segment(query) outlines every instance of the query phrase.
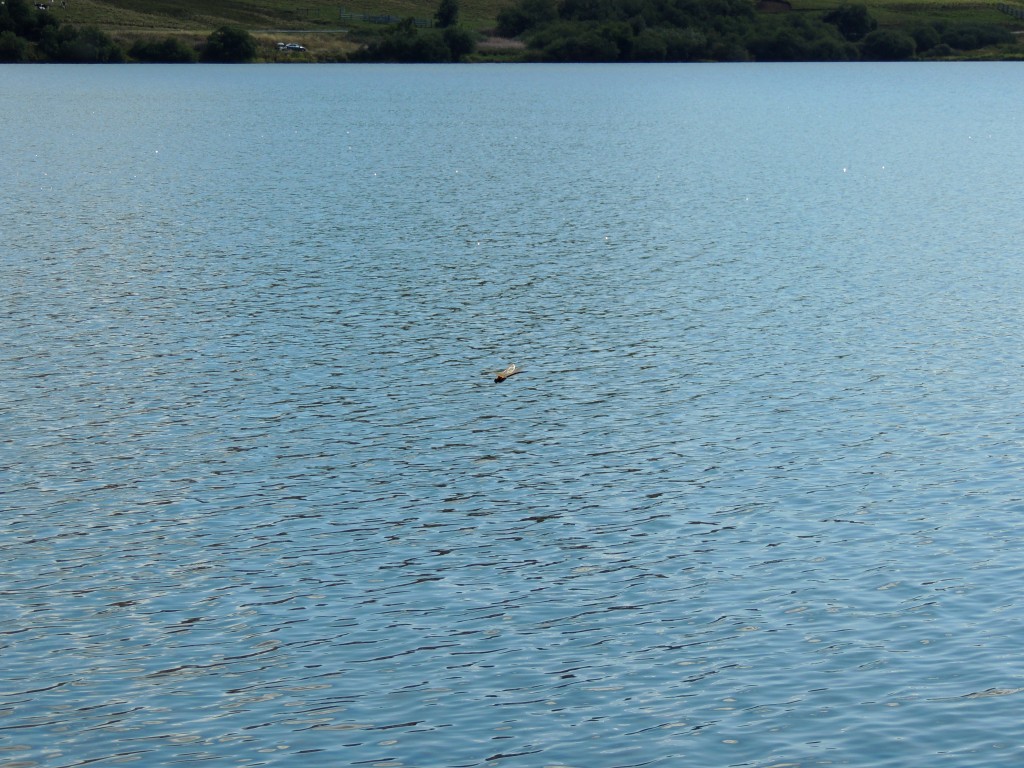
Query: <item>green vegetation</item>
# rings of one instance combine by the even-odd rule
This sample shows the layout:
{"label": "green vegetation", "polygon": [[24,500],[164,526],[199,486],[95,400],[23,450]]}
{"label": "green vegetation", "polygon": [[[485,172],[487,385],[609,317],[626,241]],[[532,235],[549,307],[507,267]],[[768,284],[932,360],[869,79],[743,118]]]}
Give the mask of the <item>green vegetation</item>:
{"label": "green vegetation", "polygon": [[437,26],[443,28],[453,27],[458,23],[459,7],[457,0],[442,0],[434,17]]}
{"label": "green vegetation", "polygon": [[734,0],[245,0],[193,0],[50,0],[44,11],[28,0],[0,0],[0,62],[107,62],[382,61],[405,62],[512,61],[634,62],[691,61],[830,61],[936,59],[1024,59],[1024,0]]}
{"label": "green vegetation", "polygon": [[214,31],[208,38],[202,53],[203,60],[209,62],[232,63],[251,62],[256,56],[256,45],[251,35],[244,29],[225,25]]}
{"label": "green vegetation", "polygon": [[190,63],[197,60],[197,52],[179,39],[172,37],[166,37],[162,39],[141,39],[136,41],[129,50],[129,56],[136,61],[140,62],[163,63]]}
{"label": "green vegetation", "polygon": [[471,34],[455,26],[449,26],[443,29],[418,29],[413,19],[408,18],[390,27],[380,38],[353,54],[352,61],[365,61],[413,63],[445,63],[461,61],[474,50],[474,39]]}
{"label": "green vegetation", "polygon": [[839,34],[848,41],[859,41],[877,28],[877,22],[868,11],[866,5],[843,5],[821,16],[823,21],[834,26]]}
{"label": "green vegetation", "polygon": [[0,61],[9,62],[31,61],[36,60],[71,63],[86,62],[102,63],[124,61],[124,52],[108,36],[95,27],[62,25],[50,15],[31,6],[24,0],[7,0],[0,8]]}
{"label": "green vegetation", "polygon": [[525,40],[532,60],[547,61],[819,61],[904,60],[932,57],[955,58],[984,49],[989,58],[1021,58],[1024,52],[1010,28],[1021,23],[1008,13],[997,23],[986,21],[955,22],[918,15],[911,21],[883,26],[866,4],[842,4],[819,10],[796,10],[789,2],[762,2],[757,5],[747,0],[518,0],[498,15],[497,32]]}

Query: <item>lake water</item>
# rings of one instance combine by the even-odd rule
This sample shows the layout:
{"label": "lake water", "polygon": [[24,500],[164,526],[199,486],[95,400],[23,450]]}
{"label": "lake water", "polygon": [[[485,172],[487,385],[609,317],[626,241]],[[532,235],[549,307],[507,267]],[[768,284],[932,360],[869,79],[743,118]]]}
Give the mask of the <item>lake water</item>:
{"label": "lake water", "polygon": [[[0,67],[0,620],[0,767],[123,765],[625,768],[629,766],[1014,766],[1024,763],[1024,481],[1024,264],[1021,210],[1024,71],[1018,63],[890,65]],[[491,372],[515,361],[524,372],[497,386]]]}

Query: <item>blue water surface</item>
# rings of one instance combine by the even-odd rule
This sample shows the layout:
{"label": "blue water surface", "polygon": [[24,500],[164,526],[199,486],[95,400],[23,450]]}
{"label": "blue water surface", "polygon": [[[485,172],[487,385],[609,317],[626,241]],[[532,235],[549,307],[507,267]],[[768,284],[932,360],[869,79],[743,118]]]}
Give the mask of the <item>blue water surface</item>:
{"label": "blue water surface", "polygon": [[[625,768],[629,766],[1020,766],[1024,760],[1024,601],[1023,255],[1020,204],[1024,82],[1018,64],[849,65],[0,67],[0,576],[0,767],[123,765]],[[492,373],[513,361],[524,371],[497,386]]]}

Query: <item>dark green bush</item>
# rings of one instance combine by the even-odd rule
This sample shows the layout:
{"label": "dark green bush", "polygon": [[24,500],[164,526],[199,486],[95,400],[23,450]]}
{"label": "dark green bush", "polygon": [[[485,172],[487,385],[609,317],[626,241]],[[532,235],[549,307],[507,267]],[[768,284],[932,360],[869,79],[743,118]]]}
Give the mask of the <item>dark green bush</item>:
{"label": "dark green bush", "polygon": [[929,51],[941,42],[939,34],[935,28],[931,26],[922,26],[916,28],[911,31],[911,36],[915,39],[916,49],[918,54]]}
{"label": "dark green bush", "polygon": [[443,28],[453,27],[458,23],[459,9],[458,0],[441,0],[438,9],[435,14],[434,18],[438,27]]}
{"label": "dark green bush", "polygon": [[1006,29],[991,25],[958,25],[947,28],[940,36],[940,41],[948,45],[952,48],[966,51],[980,49],[988,46],[1009,43],[1014,41],[1014,35]]}
{"label": "dark green bush", "polygon": [[39,48],[43,55],[51,61],[65,63],[117,63],[125,61],[125,55],[122,49],[107,35],[95,27],[76,27],[64,24],[58,27],[49,27],[45,29],[39,42]]}
{"label": "dark green bush", "polygon": [[916,51],[916,45],[913,37],[898,31],[885,29],[872,32],[865,37],[861,45],[862,58],[871,61],[901,61],[913,58]]}
{"label": "dark green bush", "polygon": [[442,63],[458,61],[475,49],[475,42],[472,34],[459,27],[450,27],[443,30],[433,29],[420,30],[416,27],[413,18],[408,18],[391,27],[383,36],[365,48],[354,56],[355,60],[366,61],[408,63]]}
{"label": "dark green bush", "polygon": [[618,61],[620,57],[620,48],[611,37],[602,33],[601,26],[593,22],[587,23],[564,22],[546,26],[532,36],[528,42],[529,47],[543,52],[544,60],[556,62],[611,62]]}
{"label": "dark green bush", "polygon": [[665,29],[659,30],[666,44],[666,60],[676,62],[688,62],[709,58],[711,53],[709,38],[707,32],[691,27],[681,29]]}
{"label": "dark green bush", "polygon": [[129,51],[129,56],[139,62],[156,63],[187,63],[194,62],[197,58],[194,50],[177,38],[168,37],[161,40],[138,40]]}
{"label": "dark green bush", "polygon": [[223,63],[239,63],[252,61],[256,54],[256,45],[252,37],[246,30],[228,26],[222,26],[216,30],[207,38],[202,57],[204,61]]}
{"label": "dark green bush", "polygon": [[462,61],[465,57],[474,52],[476,46],[476,42],[473,34],[461,27],[455,26],[451,26],[444,29],[442,34],[442,38],[450,53],[450,57],[451,61],[456,62]]}
{"label": "dark green bush", "polygon": [[8,63],[24,61],[26,59],[28,46],[26,41],[10,30],[5,30],[0,33],[0,62]]}
{"label": "dark green bush", "polygon": [[857,49],[840,35],[833,25],[795,15],[769,17],[763,18],[747,43],[747,48],[757,61],[847,61],[859,58]]}
{"label": "dark green bush", "polygon": [[855,42],[860,40],[877,28],[877,22],[870,14],[865,5],[843,5],[825,14],[822,19],[827,23],[833,25],[846,40]]}
{"label": "dark green bush", "polygon": [[569,21],[599,21],[618,18],[620,15],[610,0],[561,0],[558,6],[558,18]]}
{"label": "dark green bush", "polygon": [[0,6],[0,31],[10,31],[21,37],[27,37],[28,30],[35,25],[36,16],[26,0],[9,0]]}
{"label": "dark green bush", "polygon": [[668,44],[663,34],[656,30],[644,29],[637,34],[633,44],[633,57],[635,61],[646,62],[661,62],[666,60],[668,53]]}
{"label": "dark green bush", "polygon": [[47,31],[54,32],[60,25],[56,18],[48,12],[35,10],[26,0],[8,0],[0,5],[0,32],[12,32],[15,36],[31,42],[39,42]]}
{"label": "dark green bush", "polygon": [[516,4],[502,9],[497,16],[497,26],[496,30],[499,35],[507,37],[516,37],[528,30],[539,27],[554,21],[558,18],[558,12],[555,0],[519,0]]}
{"label": "dark green bush", "polygon": [[938,58],[952,56],[955,52],[950,46],[944,43],[939,43],[939,44],[929,49],[928,53],[929,57],[933,57]]}

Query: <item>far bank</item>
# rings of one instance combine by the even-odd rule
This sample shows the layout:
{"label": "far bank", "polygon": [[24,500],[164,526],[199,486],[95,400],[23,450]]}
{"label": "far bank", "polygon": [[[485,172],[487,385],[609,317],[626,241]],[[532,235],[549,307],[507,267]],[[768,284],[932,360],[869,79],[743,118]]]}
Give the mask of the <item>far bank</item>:
{"label": "far bank", "polygon": [[1024,60],[1024,3],[956,1],[939,4],[888,0],[849,4],[832,0],[410,0],[364,0],[343,6],[317,0],[300,5],[279,0],[256,0],[242,9],[226,0],[169,5],[151,0],[63,0],[55,4],[10,0],[0,6],[0,62],[141,63],[240,62],[291,63],[367,62],[426,63],[465,62],[623,62],[993,60]]}

